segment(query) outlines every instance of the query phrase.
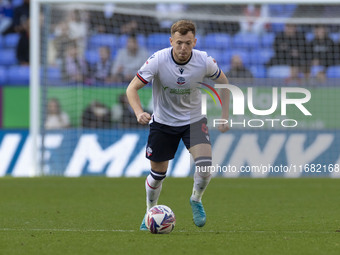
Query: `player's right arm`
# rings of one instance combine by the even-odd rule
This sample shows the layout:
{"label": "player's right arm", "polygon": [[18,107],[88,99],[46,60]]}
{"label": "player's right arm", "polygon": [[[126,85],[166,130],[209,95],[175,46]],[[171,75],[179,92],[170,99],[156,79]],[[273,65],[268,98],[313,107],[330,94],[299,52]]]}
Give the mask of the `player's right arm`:
{"label": "player's right arm", "polygon": [[126,92],[128,99],[129,102],[136,116],[138,123],[143,124],[143,125],[148,124],[151,119],[151,115],[143,110],[138,92],[139,89],[143,88],[146,84],[141,81],[137,76],[135,76],[128,86]]}

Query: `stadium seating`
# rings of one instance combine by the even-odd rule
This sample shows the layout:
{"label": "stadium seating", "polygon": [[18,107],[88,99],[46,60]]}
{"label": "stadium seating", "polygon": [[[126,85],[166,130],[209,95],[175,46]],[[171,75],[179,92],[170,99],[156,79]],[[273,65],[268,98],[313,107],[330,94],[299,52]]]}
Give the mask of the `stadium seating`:
{"label": "stadium seating", "polygon": [[296,4],[269,4],[269,12],[271,17],[291,17],[294,13],[297,6]]}
{"label": "stadium seating", "polygon": [[202,49],[205,51],[216,60],[219,65],[225,65],[230,63],[230,60],[228,59],[228,55],[224,54],[227,52],[222,50],[216,49]]}
{"label": "stadium seating", "polygon": [[310,69],[310,75],[311,77],[315,77],[319,72],[323,72],[325,71],[325,67],[323,66],[312,66]]}
{"label": "stadium seating", "polygon": [[257,49],[260,45],[260,39],[258,35],[253,33],[239,33],[235,35],[234,34],[232,46],[234,48],[239,48],[244,49],[242,48],[249,49]]}
{"label": "stadium seating", "polygon": [[245,66],[249,66],[250,62],[249,53],[249,51],[241,49],[233,49],[229,51],[228,51],[224,54],[225,58],[229,59],[228,60],[228,64],[230,63],[232,56],[237,55],[239,55],[241,57],[242,61]]}
{"label": "stadium seating", "polygon": [[340,40],[340,33],[330,33],[329,35],[332,40],[336,43],[338,43]]}
{"label": "stadium seating", "polygon": [[4,36],[4,47],[9,48],[15,48],[17,46],[20,36],[18,33],[11,33],[13,34],[8,34]]}
{"label": "stadium seating", "polygon": [[90,49],[85,52],[85,60],[91,65],[95,64],[99,59],[99,56],[98,49]]}
{"label": "stadium seating", "polygon": [[[261,35],[250,33],[239,33],[233,36],[225,33],[209,33],[205,35],[196,35],[198,41],[196,48],[206,51],[215,58],[219,65],[225,69],[230,66],[230,60],[233,55],[240,55],[245,66],[250,69],[255,78],[271,77],[269,78],[285,78],[290,76],[290,68],[287,66],[273,66],[266,69],[265,65],[274,54],[273,45],[276,33],[272,32],[268,32]],[[29,71],[27,67],[19,67],[17,61],[15,48],[19,39],[19,34],[9,34],[0,37],[0,83],[7,82],[11,84],[28,84]],[[85,52],[85,58],[91,65],[96,63],[99,59],[98,47],[103,46],[109,46],[112,51],[112,57],[114,58],[118,49],[126,46],[127,39],[127,35],[118,36],[110,34],[96,34],[90,36],[88,40],[88,46]],[[169,37],[169,33],[154,33],[147,36],[143,35],[136,35],[140,46],[147,48],[151,53],[160,49],[170,46]],[[340,66],[330,66],[325,74],[330,78],[340,78]],[[61,78],[60,70],[53,68],[48,68],[48,76],[52,79],[57,80]],[[274,11],[281,12],[277,17],[282,17],[292,12],[295,7],[287,7],[287,10],[281,10],[277,7],[272,7]],[[314,77],[319,72],[326,69],[320,66],[313,66],[311,69],[311,76]],[[340,33],[330,33],[330,36],[337,44],[340,40]],[[313,32],[307,32],[306,37],[307,41],[311,41],[314,37]],[[271,24],[278,27],[281,24]]]}
{"label": "stadium seating", "polygon": [[61,71],[58,67],[49,67],[47,70],[47,79],[50,81],[60,81],[62,80],[62,76]]}
{"label": "stadium seating", "polygon": [[[291,17],[294,13],[297,7],[297,5],[295,4],[270,4],[268,5],[269,9],[269,15],[272,17],[276,17],[287,18]],[[271,26],[271,31],[276,33],[280,32],[284,30],[285,24],[283,23],[272,23]]]}
{"label": "stadium seating", "polygon": [[7,83],[7,68],[3,66],[0,66],[0,85],[3,85]]}
{"label": "stadium seating", "polygon": [[[339,42],[340,36],[340,34],[338,33],[330,33],[329,36],[335,43]],[[307,32],[305,36],[307,41],[309,42],[313,40],[314,38],[314,33],[312,32]]]}
{"label": "stadium seating", "polygon": [[249,62],[254,65],[263,65],[267,63],[274,55],[274,51],[270,48],[262,48],[251,52],[249,56]]}
{"label": "stadium seating", "polygon": [[205,48],[209,49],[212,48],[224,50],[229,49],[231,46],[231,39],[229,34],[215,33],[210,33],[205,36],[204,43]]}
{"label": "stadium seating", "polygon": [[7,77],[8,83],[14,85],[16,85],[29,84],[29,80],[30,74],[29,66],[13,66],[8,68]]}
{"label": "stadium seating", "polygon": [[274,41],[275,39],[275,35],[276,37],[275,33],[266,33],[261,36],[261,43],[262,47],[267,48],[272,48],[273,46]]}
{"label": "stadium seating", "polygon": [[8,66],[12,65],[16,65],[17,63],[16,53],[15,49],[1,49],[0,52],[0,65]]}
{"label": "stadium seating", "polygon": [[17,7],[23,4],[23,0],[12,0],[12,3],[13,7]]}
{"label": "stadium seating", "polygon": [[307,41],[308,42],[312,41],[314,38],[314,33],[312,32],[307,32],[305,35],[305,37]]}
{"label": "stadium seating", "polygon": [[154,34],[150,34],[147,38],[147,47],[154,50],[156,49],[160,49],[168,47],[170,47],[170,43],[169,38],[170,37],[168,33],[152,33]]}
{"label": "stadium seating", "polygon": [[116,47],[118,47],[118,44],[117,46],[118,39],[116,35],[108,34],[96,34],[89,37],[88,48],[92,49],[96,49],[99,47],[103,46],[107,46],[111,48],[112,49]]}
{"label": "stadium seating", "polygon": [[252,73],[255,78],[266,78],[266,69],[264,65],[252,65],[250,68],[251,73]]}
{"label": "stadium seating", "polygon": [[328,78],[340,78],[340,65],[336,65],[338,66],[332,66],[328,67],[326,74]]}
{"label": "stadium seating", "polygon": [[290,75],[291,70],[290,66],[282,65],[276,65],[268,68],[267,73],[267,77],[270,78],[288,78]]}

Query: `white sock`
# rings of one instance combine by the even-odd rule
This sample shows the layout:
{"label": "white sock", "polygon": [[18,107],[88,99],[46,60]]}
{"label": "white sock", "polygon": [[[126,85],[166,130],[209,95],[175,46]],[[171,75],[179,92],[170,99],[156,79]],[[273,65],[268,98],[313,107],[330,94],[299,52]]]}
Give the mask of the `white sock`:
{"label": "white sock", "polygon": [[208,167],[211,166],[211,157],[200,157],[195,160],[196,168],[195,166],[194,181],[193,190],[191,198],[194,201],[201,202],[202,197],[212,177]]}
{"label": "white sock", "polygon": [[145,183],[146,194],[146,198],[147,210],[156,205],[157,205],[158,199],[159,198],[162,187],[162,183],[165,177],[166,177],[166,173],[159,173],[152,170],[151,170],[149,175],[147,177]]}

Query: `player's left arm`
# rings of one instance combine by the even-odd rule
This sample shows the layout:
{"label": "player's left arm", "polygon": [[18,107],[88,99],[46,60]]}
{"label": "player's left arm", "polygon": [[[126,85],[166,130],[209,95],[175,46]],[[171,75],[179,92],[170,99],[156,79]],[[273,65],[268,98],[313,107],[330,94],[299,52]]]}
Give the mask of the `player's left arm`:
{"label": "player's left arm", "polygon": [[[220,88],[219,90],[219,94],[221,98],[222,102],[222,113],[221,118],[227,120],[229,119],[229,111],[230,97],[230,93],[228,89],[224,88]],[[218,78],[214,80],[214,83],[217,84],[228,84],[229,82],[225,74],[224,74],[222,70],[221,73]],[[229,124],[221,124],[218,128],[221,132],[225,132],[229,130]]]}

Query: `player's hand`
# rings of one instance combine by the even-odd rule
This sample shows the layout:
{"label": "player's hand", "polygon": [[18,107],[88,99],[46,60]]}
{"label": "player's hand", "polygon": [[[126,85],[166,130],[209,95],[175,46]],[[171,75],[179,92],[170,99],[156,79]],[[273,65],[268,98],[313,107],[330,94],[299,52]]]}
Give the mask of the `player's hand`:
{"label": "player's hand", "polygon": [[151,119],[151,115],[150,114],[146,112],[143,112],[137,115],[137,119],[138,123],[139,123],[143,125],[144,125],[148,124]]}
{"label": "player's hand", "polygon": [[230,128],[228,123],[224,124],[220,124],[218,127],[218,129],[221,130],[219,131],[223,133],[228,131]]}

